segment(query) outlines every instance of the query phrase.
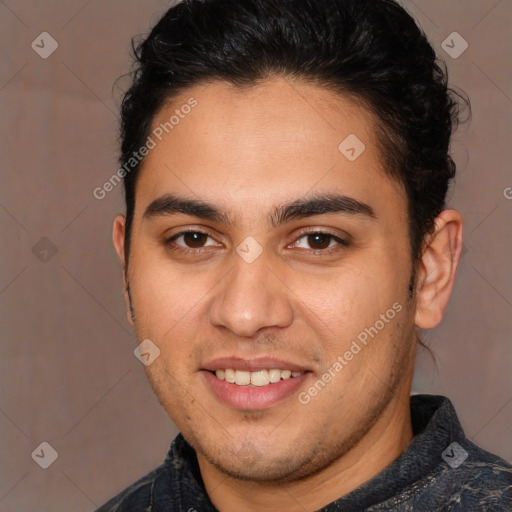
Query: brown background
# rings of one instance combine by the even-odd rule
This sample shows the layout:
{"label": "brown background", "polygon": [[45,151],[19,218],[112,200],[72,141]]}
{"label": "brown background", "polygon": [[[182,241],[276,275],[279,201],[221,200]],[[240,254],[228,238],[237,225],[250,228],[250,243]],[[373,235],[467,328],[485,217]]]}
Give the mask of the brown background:
{"label": "brown background", "polygon": [[[121,186],[100,202],[91,193],[116,171],[118,90],[113,85],[116,79],[128,71],[130,36],[146,32],[170,3],[162,0],[86,0],[50,1],[6,0],[0,4],[0,73],[1,143],[0,228],[1,243],[0,292],[0,512],[90,511],[132,481],[160,463],[176,430],[156,401],[133,352],[135,340],[125,318],[120,269],[110,242],[111,220],[122,208]],[[452,145],[459,169],[457,186],[449,202],[463,213],[466,223],[466,249],[452,300],[442,325],[426,335],[438,359],[438,370],[424,354],[419,356],[413,391],[448,395],[455,404],[468,435],[480,445],[512,461],[510,429],[512,422],[512,353],[510,339],[512,303],[511,238],[512,197],[512,147],[511,0],[420,0],[403,2],[425,29],[437,51],[448,63],[452,82],[468,92],[473,104],[473,123],[458,132]],[[31,459],[31,452],[44,440],[58,450],[58,460],[44,471]],[[59,43],[56,53],[43,60],[30,46],[42,31],[48,31]],[[448,56],[440,45],[455,30],[470,44],[468,50],[456,60]],[[58,252],[41,262],[41,250],[49,250],[48,242],[41,241],[35,256],[32,249],[43,236],[51,240]]]}

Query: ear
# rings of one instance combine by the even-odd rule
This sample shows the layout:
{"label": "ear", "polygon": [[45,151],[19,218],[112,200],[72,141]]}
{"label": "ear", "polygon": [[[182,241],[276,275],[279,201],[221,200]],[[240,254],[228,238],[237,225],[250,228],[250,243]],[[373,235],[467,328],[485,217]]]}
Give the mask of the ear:
{"label": "ear", "polygon": [[125,240],[125,230],[126,220],[125,216],[121,215],[117,215],[114,221],[112,234],[114,247],[123,267],[123,271],[125,268],[125,254],[124,250]]}
{"label": "ear", "polygon": [[416,290],[416,309],[415,322],[417,326],[423,329],[430,329],[436,327],[441,321],[452,291],[456,272],[462,251],[462,228],[463,224],[461,214],[454,210],[444,210],[436,219],[434,232],[427,240],[427,244],[422,255],[419,266]]}
{"label": "ear", "polygon": [[127,272],[125,258],[125,232],[126,218],[122,215],[117,215],[114,221],[113,230],[113,243],[114,247],[122,265],[123,271],[124,293],[125,302],[127,309],[127,317],[130,324],[134,325],[134,320],[127,276]]}

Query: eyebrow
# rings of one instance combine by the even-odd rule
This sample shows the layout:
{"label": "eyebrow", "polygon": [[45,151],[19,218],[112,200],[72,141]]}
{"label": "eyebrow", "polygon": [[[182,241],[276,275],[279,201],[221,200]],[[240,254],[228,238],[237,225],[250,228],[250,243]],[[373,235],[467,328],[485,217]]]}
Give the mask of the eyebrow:
{"label": "eyebrow", "polygon": [[158,198],[148,205],[143,216],[144,219],[150,219],[161,216],[175,215],[179,213],[197,217],[206,220],[217,222],[228,225],[231,224],[228,215],[216,207],[204,201],[193,199],[179,197],[168,194]]}
{"label": "eyebrow", "polygon": [[[276,207],[270,215],[270,221],[273,227],[295,220],[318,215],[335,214],[363,215],[368,218],[376,219],[376,215],[372,207],[365,203],[344,195],[331,194],[315,196],[303,199],[299,199]],[[186,198],[167,194],[156,199],[148,205],[143,215],[143,219],[151,219],[156,217],[183,214],[197,217],[204,220],[216,222],[232,226],[232,221],[226,212],[211,204],[201,200]]]}
{"label": "eyebrow", "polygon": [[304,218],[318,215],[333,214],[338,214],[363,215],[372,219],[376,219],[376,215],[373,208],[369,205],[365,203],[344,195],[321,195],[293,201],[277,207],[271,216],[271,222],[274,227],[292,220]]}

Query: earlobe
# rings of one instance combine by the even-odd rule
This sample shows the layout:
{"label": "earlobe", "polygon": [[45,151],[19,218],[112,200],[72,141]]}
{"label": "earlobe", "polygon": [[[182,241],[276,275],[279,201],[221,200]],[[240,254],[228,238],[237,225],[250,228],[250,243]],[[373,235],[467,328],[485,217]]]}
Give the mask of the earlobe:
{"label": "earlobe", "polygon": [[454,210],[443,210],[436,220],[434,233],[428,239],[420,261],[416,289],[416,313],[415,322],[418,327],[425,329],[435,328],[441,321],[452,291],[456,272],[462,250],[462,219],[460,213]]}

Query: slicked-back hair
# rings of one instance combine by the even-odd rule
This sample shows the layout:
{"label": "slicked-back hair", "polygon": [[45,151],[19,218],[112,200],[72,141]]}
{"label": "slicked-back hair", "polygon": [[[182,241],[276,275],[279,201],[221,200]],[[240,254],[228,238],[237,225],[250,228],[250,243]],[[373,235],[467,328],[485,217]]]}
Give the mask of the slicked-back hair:
{"label": "slicked-back hair", "polygon": [[[455,174],[455,165],[448,152],[452,131],[459,120],[459,106],[467,100],[449,88],[447,73],[424,34],[409,14],[395,0],[185,0],[169,9],[143,41],[134,46],[135,62],[132,85],[125,95],[121,110],[121,165],[125,164],[145,143],[157,113],[176,96],[193,86],[221,80],[240,88],[252,86],[277,76],[306,81],[355,99],[373,113],[377,121],[376,133],[387,173],[401,184],[407,193],[412,259],[416,260],[421,255],[423,239],[433,230],[435,219],[444,208],[449,185]],[[128,264],[137,179],[143,160],[124,176],[126,208],[125,258]]]}

